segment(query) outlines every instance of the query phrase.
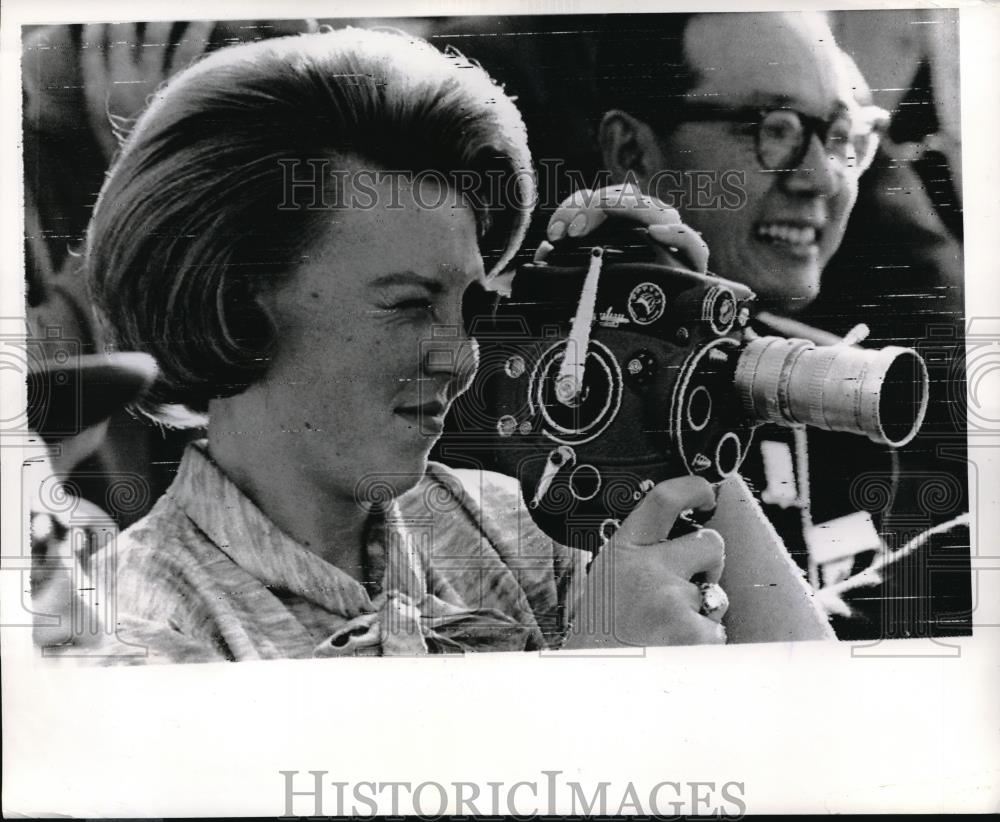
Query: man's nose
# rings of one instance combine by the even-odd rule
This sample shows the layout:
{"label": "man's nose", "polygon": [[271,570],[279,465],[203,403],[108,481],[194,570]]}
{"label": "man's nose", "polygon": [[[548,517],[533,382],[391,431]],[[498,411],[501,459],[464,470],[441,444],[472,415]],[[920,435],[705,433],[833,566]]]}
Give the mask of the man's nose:
{"label": "man's nose", "polygon": [[829,152],[816,134],[811,134],[807,151],[798,167],[785,173],[783,179],[785,187],[792,192],[804,194],[815,194],[821,196],[830,196],[838,192],[844,184],[844,176],[845,170],[835,157],[831,157]]}

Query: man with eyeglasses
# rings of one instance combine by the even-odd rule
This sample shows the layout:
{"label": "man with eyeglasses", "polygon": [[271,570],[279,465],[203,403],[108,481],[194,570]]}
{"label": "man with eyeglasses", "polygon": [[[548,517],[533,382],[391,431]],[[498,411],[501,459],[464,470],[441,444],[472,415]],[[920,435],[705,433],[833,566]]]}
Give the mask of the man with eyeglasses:
{"label": "man with eyeglasses", "polygon": [[[869,168],[889,119],[888,112],[868,104],[871,92],[852,59],[839,48],[823,14],[672,14],[651,25],[639,14],[605,30],[595,52],[594,94],[606,105],[596,130],[604,167],[616,182],[635,181],[643,191],[677,207],[686,223],[701,233],[710,250],[709,269],[718,275],[747,284],[756,292],[761,331],[831,342],[834,336],[793,322],[818,298],[823,271],[840,245],[857,196],[861,175]],[[892,499],[876,509],[927,517],[918,481],[948,472],[925,443],[901,458],[856,437],[812,430],[807,434],[764,428],[741,471],[759,489],[769,517],[818,588],[865,567],[880,539],[899,549],[904,531],[876,533],[871,525],[862,527],[850,516],[867,502],[858,478],[891,479]],[[838,636],[852,638],[961,633],[968,592],[959,585],[935,594],[926,551],[892,567],[882,588],[861,590],[848,607],[832,599]],[[846,551],[820,567],[820,551],[809,533],[811,524],[822,524]],[[885,299],[870,322],[886,335],[899,334],[892,310],[895,300]],[[858,300],[842,295],[852,314]],[[964,488],[951,515],[961,510]]]}
{"label": "man with eyeglasses", "polygon": [[[677,55],[657,72],[642,101],[636,96],[604,114],[597,132],[605,167],[618,180],[634,179],[647,192],[678,205],[687,223],[702,233],[711,250],[710,268],[720,275],[746,283],[757,293],[759,307],[788,314],[802,309],[818,294],[822,270],[840,243],[857,194],[858,179],[872,159],[887,113],[856,102],[850,60],[838,49],[828,28],[818,15],[737,14],[688,16],[675,22]],[[698,203],[677,202],[672,180],[663,170],[715,180],[721,172],[733,173],[744,195],[735,209],[709,185]],[[624,73],[628,65],[624,39],[612,47]],[[639,47],[657,45],[655,38]]]}
{"label": "man with eyeglasses", "polygon": [[[871,105],[870,89],[854,62],[836,43],[826,15],[815,13],[684,13],[455,19],[432,38],[440,47],[451,46],[480,61],[514,95],[525,118],[544,200],[525,246],[533,249],[546,235],[552,207],[577,190],[630,182],[679,210],[684,223],[700,232],[710,251],[709,271],[749,285],[757,293],[756,331],[809,338],[821,344],[837,341],[856,323],[867,322],[878,345],[916,345],[933,317],[948,320],[961,298],[961,268],[953,248],[933,228],[933,208],[911,170],[880,158],[869,172],[879,182],[863,187],[865,214],[854,214],[853,240],[834,257],[888,122],[888,112]],[[859,437],[811,429],[805,434],[770,426],[761,429],[740,471],[757,490],[769,518],[817,588],[867,566],[880,539],[895,549],[916,532],[965,510],[964,464],[936,456],[938,443],[956,441],[945,379],[933,384],[925,432],[898,455]],[[852,616],[833,620],[839,637],[860,638],[969,634],[968,554],[945,552],[956,569],[946,575],[930,569],[924,553],[897,564],[883,587],[861,589],[851,599]],[[856,512],[870,511],[875,523],[831,539],[851,549],[831,562],[811,563],[804,523],[826,526]],[[937,481],[962,490],[933,512],[921,500],[941,491]],[[944,594],[927,590],[947,578]]]}

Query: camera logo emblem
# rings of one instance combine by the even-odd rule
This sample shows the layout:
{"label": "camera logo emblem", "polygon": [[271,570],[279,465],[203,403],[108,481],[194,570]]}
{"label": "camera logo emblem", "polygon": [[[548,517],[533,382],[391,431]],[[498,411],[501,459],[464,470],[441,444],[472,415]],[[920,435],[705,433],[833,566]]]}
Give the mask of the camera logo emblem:
{"label": "camera logo emblem", "polygon": [[627,304],[628,311],[634,322],[640,325],[649,325],[660,319],[664,314],[666,302],[665,294],[659,285],[651,282],[644,282],[636,286],[630,293]]}

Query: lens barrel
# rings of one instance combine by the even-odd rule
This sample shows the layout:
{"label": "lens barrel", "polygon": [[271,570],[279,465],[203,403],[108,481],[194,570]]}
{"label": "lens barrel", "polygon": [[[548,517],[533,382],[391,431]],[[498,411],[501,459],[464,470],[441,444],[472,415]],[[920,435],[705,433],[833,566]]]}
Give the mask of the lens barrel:
{"label": "lens barrel", "polygon": [[877,349],[864,349],[848,345],[817,346],[806,340],[768,336],[757,338],[745,344],[736,366],[734,381],[745,411],[752,419],[788,426],[804,424],[828,430],[864,434],[877,443],[898,447],[910,441],[918,432],[926,411],[928,391],[928,374],[923,359],[912,349],[894,346]]}

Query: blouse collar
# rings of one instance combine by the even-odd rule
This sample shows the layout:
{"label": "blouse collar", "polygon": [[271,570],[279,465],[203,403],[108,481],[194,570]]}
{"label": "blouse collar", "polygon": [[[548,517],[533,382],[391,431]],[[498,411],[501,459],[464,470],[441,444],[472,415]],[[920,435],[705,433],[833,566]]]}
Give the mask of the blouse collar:
{"label": "blouse collar", "polygon": [[[177,477],[168,493],[198,528],[236,564],[270,588],[287,591],[348,619],[377,609],[364,586],[346,572],[318,556],[281,530],[229,479],[208,454],[206,439],[189,445],[180,464]],[[383,516],[373,516],[366,531],[369,566],[379,569],[391,568],[391,579],[384,579],[383,583],[418,600],[427,592],[422,560],[393,503]]]}

